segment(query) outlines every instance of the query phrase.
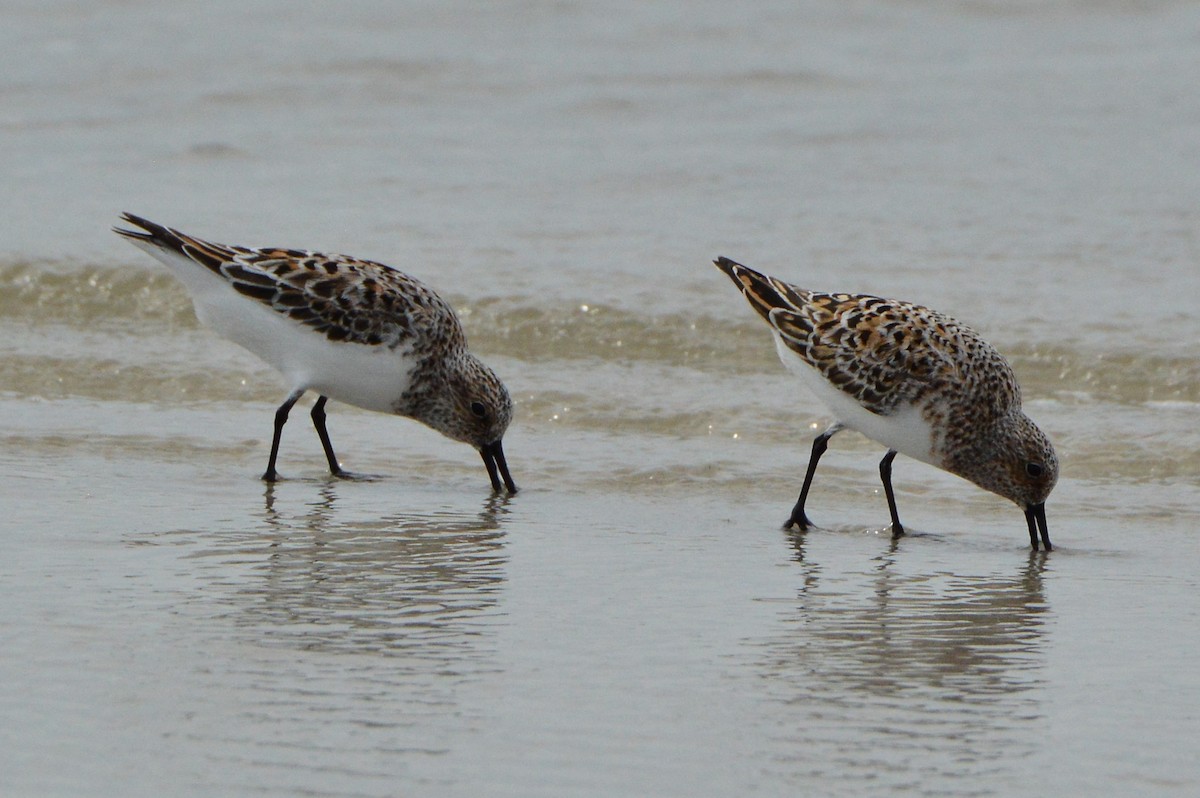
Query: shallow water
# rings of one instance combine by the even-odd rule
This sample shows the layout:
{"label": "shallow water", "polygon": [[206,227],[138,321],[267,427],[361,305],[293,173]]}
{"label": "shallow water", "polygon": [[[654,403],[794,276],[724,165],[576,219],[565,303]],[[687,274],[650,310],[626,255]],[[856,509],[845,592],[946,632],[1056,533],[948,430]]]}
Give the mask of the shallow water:
{"label": "shallow water", "polygon": [[[1197,75],[1200,10],[1187,3],[694,4],[354,4],[335,11],[284,3],[181,5],[45,3],[14,5],[0,31],[0,181],[10,199],[0,251],[0,600],[0,793],[7,795],[1064,795],[1193,794],[1200,788],[1197,653],[1200,475],[1200,268]],[[282,385],[256,359],[200,327],[180,286],[107,229],[124,209],[221,241],[341,250],[399,265],[442,290],[459,309],[475,349],[506,379],[519,408],[505,445],[521,494],[491,498],[478,455],[413,423],[330,405],[330,431],[344,464],[367,479],[332,481],[303,413],[286,428],[277,486],[259,482]],[[1054,552],[1031,555],[1020,511],[956,478],[901,456],[893,472],[908,538],[888,540],[876,445],[846,432],[825,457],[808,509],[820,527],[803,536],[778,530],[794,501],[812,437],[830,417],[777,363],[767,332],[709,261],[720,253],[813,288],[882,293],[935,306],[976,327],[1013,361],[1031,414],[1056,442],[1064,475],[1047,505]]]}

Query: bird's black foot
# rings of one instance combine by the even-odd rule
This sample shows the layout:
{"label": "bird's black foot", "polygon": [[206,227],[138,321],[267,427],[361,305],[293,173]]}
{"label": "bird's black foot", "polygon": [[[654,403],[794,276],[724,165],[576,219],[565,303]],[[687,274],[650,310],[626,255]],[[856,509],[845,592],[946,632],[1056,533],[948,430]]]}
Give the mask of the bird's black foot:
{"label": "bird's black foot", "polygon": [[265,482],[270,483],[274,483],[278,481],[279,477],[277,473],[273,470],[269,470],[263,474],[262,479]]}
{"label": "bird's black foot", "polygon": [[895,523],[891,525],[892,532],[891,536],[893,540],[899,539],[905,535],[905,530],[903,526],[899,523]]}
{"label": "bird's black foot", "polygon": [[355,472],[339,468],[337,472],[331,472],[330,479],[334,479],[355,482],[373,482],[386,478],[379,475]]}
{"label": "bird's black foot", "polygon": [[789,530],[794,527],[803,532],[815,526],[805,514],[802,513],[798,516],[794,515],[789,518],[783,526],[783,530]]}

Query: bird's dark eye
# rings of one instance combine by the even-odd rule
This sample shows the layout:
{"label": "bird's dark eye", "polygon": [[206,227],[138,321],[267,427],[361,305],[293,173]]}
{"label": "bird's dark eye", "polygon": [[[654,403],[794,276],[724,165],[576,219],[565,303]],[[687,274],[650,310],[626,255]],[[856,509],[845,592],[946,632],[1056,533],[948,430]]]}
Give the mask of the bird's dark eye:
{"label": "bird's dark eye", "polygon": [[1032,478],[1037,478],[1043,475],[1045,469],[1042,464],[1034,462],[1030,462],[1025,464],[1025,470],[1028,476]]}
{"label": "bird's dark eye", "polygon": [[471,412],[477,417],[482,418],[486,417],[486,408],[483,403],[476,401],[471,403],[470,408]]}

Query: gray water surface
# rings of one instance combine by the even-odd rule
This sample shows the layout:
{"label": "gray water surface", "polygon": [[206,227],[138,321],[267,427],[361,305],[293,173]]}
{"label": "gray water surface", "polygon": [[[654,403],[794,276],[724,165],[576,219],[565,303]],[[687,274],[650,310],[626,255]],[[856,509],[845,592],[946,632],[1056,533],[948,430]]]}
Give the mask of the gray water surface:
{"label": "gray water surface", "polygon": [[[1200,788],[1197,648],[1200,481],[1200,171],[1200,10],[1192,3],[620,3],[363,3],[328,5],[12,2],[0,30],[0,183],[6,197],[0,267],[0,792],[6,796],[1194,795]],[[285,428],[278,485],[259,482],[283,385],[257,359],[198,325],[183,290],[152,261],[107,231],[124,209],[226,243],[322,248],[385,261],[428,281],[457,306],[475,350],[507,381],[518,407],[505,447],[521,493],[493,498],[477,454],[413,423],[330,403],[330,431],[345,466],[369,479],[333,481],[304,412]],[[767,331],[710,261],[723,254],[810,288],[878,293],[929,304],[975,327],[1011,359],[1029,412],[1058,445],[1063,477],[1046,507],[1055,551],[1031,555],[1021,511],[957,478],[901,456],[893,472],[908,537],[892,542],[877,473],[881,447],[847,432],[832,443],[809,501],[818,530],[781,532],[825,411],[777,362]]]}

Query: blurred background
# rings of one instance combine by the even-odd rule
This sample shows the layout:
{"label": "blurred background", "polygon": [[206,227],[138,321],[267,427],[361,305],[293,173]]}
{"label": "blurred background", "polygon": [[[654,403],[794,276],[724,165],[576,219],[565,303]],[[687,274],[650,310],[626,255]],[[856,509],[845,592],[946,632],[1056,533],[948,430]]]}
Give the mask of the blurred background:
{"label": "blurred background", "polygon": [[[7,795],[670,795],[907,793],[912,795],[1195,794],[1200,772],[1183,743],[1200,733],[1193,635],[1199,615],[1194,528],[1200,500],[1200,170],[1200,6],[1184,2],[796,2],[655,4],[612,2],[71,2],[6,0],[0,35],[0,479],[0,708],[0,791]],[[477,454],[412,423],[331,404],[330,431],[346,467],[373,480],[334,482],[302,414],[285,430],[278,487],[259,483],[282,385],[257,359],[197,325],[185,292],[155,262],[108,232],[123,210],[223,243],[323,249],[383,261],[429,282],[458,308],[474,348],[505,379],[519,407],[505,447],[522,493],[510,501],[489,497]],[[1047,507],[1054,553],[1030,557],[1020,511],[956,478],[901,456],[893,476],[910,538],[890,543],[874,443],[846,433],[824,458],[808,510],[821,528],[803,536],[780,533],[826,410],[777,363],[768,332],[710,261],[721,254],[811,289],[876,293],[928,304],[976,328],[1013,362],[1029,412],[1057,444],[1064,474]]]}

